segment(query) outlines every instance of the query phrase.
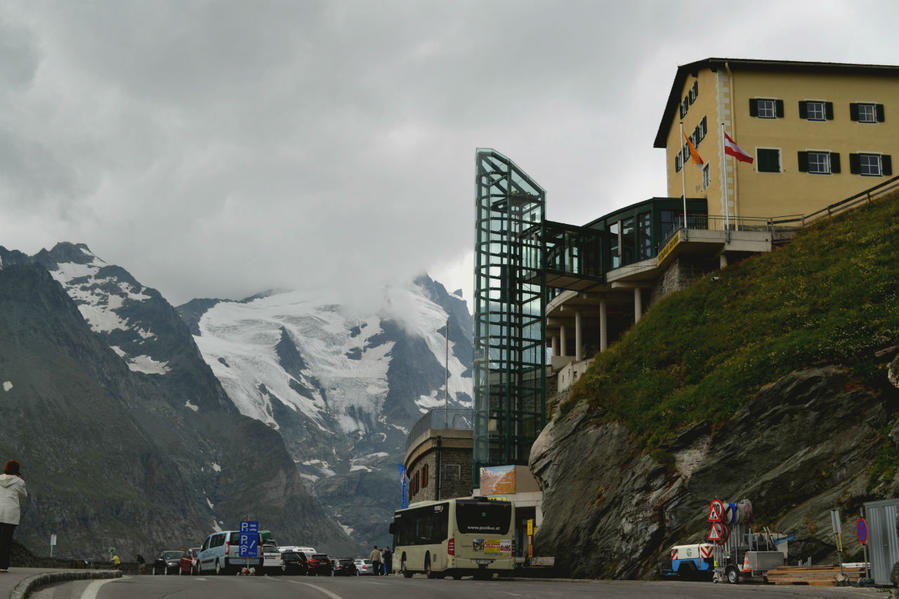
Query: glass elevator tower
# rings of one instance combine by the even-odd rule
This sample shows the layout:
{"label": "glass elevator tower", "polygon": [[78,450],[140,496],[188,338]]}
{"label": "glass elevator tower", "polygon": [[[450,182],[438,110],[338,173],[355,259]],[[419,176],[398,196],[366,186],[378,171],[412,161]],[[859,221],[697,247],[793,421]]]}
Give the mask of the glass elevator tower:
{"label": "glass elevator tower", "polygon": [[541,264],[546,192],[512,161],[492,149],[478,149],[476,153],[476,219],[475,264],[473,482],[478,488],[480,466],[527,464],[531,446],[545,424],[545,274]]}

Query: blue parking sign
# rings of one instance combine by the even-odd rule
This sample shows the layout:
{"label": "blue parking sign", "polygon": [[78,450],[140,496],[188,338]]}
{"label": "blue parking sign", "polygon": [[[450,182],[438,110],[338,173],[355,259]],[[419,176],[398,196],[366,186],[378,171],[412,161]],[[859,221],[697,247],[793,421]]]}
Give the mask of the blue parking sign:
{"label": "blue parking sign", "polygon": [[239,533],[239,557],[258,557],[258,537],[258,521],[241,521]]}

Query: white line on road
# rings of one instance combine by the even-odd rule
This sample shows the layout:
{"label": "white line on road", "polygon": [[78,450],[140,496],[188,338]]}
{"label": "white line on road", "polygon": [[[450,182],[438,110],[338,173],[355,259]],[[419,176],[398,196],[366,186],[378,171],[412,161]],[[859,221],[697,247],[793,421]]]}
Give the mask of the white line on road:
{"label": "white line on road", "polygon": [[104,585],[119,579],[114,578],[110,579],[95,580],[90,583],[81,595],[81,599],[96,599],[98,593],[100,588]]}
{"label": "white line on road", "polygon": [[311,584],[309,583],[293,581],[288,581],[295,584],[301,584],[312,588],[317,590],[326,595],[332,599],[343,599],[341,596],[336,594],[317,585]]}

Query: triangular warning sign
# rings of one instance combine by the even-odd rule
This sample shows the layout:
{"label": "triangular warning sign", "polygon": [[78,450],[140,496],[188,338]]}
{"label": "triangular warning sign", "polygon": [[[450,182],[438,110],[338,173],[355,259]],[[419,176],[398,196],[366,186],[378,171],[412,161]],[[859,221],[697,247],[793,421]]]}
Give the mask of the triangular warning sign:
{"label": "triangular warning sign", "polygon": [[719,522],[713,522],[710,531],[707,538],[711,541],[722,541],[723,525]]}
{"label": "triangular warning sign", "polygon": [[709,508],[709,514],[706,521],[713,522],[721,522],[721,517],[724,511],[723,502],[717,499],[710,501]]}

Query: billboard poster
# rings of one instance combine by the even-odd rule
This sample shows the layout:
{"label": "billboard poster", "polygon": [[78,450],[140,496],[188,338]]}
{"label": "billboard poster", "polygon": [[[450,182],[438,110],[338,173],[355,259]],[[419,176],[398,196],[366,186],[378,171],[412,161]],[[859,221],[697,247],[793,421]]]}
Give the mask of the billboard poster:
{"label": "billboard poster", "polygon": [[515,465],[507,465],[505,466],[498,466],[482,467],[480,470],[480,493],[485,496],[496,495],[515,494]]}

